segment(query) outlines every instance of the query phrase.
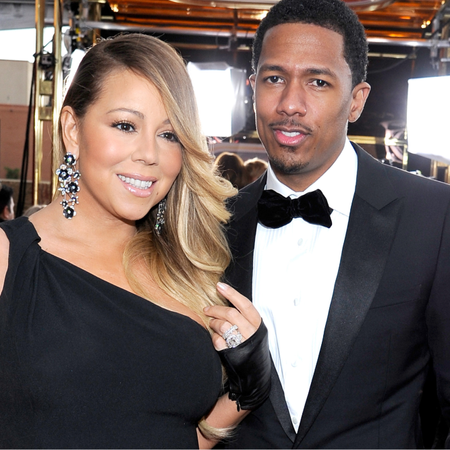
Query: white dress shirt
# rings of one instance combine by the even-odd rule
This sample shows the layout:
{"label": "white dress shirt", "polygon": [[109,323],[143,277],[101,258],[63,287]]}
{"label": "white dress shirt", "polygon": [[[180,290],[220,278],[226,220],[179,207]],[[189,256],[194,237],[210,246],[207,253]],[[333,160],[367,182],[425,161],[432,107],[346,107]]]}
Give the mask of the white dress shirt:
{"label": "white dress shirt", "polygon": [[255,244],[253,278],[253,302],[263,319],[269,331],[269,345],[272,357],[282,385],[293,425],[297,432],[322,343],[323,335],[338,270],[352,202],[355,190],[357,171],[357,155],[347,138],[343,151],[335,162],[326,173],[304,192],[296,193],[279,181],[269,165],[266,189],[272,189],[286,197],[296,197],[320,188],[333,211],[331,216],[332,224],[331,228],[311,224],[300,218],[293,219],[291,223],[278,229],[267,228],[258,223]]}

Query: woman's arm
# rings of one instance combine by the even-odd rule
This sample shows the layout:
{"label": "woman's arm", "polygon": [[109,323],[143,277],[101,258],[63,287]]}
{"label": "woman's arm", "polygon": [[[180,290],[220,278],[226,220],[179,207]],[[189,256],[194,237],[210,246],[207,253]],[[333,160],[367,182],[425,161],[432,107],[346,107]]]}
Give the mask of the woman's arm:
{"label": "woman's arm", "polygon": [[6,274],[8,268],[9,250],[9,241],[4,231],[0,229],[0,295],[3,290],[4,282]]}
{"label": "woman's arm", "polygon": [[[206,418],[208,424],[216,428],[233,428],[239,424],[242,419],[248,415],[251,411],[247,410],[241,410],[238,412],[236,407],[236,403],[228,398],[228,394],[221,396],[212,410]],[[209,449],[218,443],[218,440],[207,439],[197,428],[198,441],[200,449]]]}

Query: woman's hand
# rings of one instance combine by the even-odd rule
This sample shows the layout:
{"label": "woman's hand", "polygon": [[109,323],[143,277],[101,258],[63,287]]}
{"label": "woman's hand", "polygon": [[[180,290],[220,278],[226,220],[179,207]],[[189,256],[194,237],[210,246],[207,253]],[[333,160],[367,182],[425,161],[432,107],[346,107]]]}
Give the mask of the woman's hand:
{"label": "woman's hand", "polygon": [[217,351],[223,350],[228,348],[223,336],[234,324],[238,327],[237,331],[242,334],[242,343],[253,335],[260,326],[261,322],[261,318],[258,312],[252,303],[245,297],[239,293],[229,285],[222,283],[217,283],[217,291],[224,296],[235,307],[217,306],[207,307],[204,311],[207,316],[211,317],[210,326],[214,332],[212,336],[213,343]]}
{"label": "woman's hand", "polygon": [[216,306],[205,308],[205,314],[211,318],[210,325],[214,332],[212,338],[228,376],[227,382],[229,399],[236,402],[238,411],[242,410],[252,410],[258,408],[269,396],[271,380],[271,361],[268,343],[268,332],[258,312],[250,301],[228,285],[218,282],[217,290],[232,303],[235,307]]}

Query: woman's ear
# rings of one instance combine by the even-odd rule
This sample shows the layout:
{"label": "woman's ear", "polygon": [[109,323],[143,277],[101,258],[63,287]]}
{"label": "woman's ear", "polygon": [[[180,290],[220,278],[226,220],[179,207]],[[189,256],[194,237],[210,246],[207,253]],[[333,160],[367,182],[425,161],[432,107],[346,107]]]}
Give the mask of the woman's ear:
{"label": "woman's ear", "polygon": [[60,116],[61,123],[62,139],[64,143],[65,148],[68,153],[72,153],[78,160],[79,152],[79,121],[76,116],[74,112],[72,107],[66,106],[61,112],[61,118]]}

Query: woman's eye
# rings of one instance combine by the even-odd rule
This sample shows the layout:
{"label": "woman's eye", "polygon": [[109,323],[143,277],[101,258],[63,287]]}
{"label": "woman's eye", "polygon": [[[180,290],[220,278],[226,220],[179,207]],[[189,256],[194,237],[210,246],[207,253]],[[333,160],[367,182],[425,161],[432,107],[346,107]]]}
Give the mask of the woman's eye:
{"label": "woman's eye", "polygon": [[176,134],[172,132],[164,132],[159,135],[170,142],[174,142],[179,143],[179,140]]}
{"label": "woman's eye", "polygon": [[121,131],[126,132],[131,132],[135,131],[133,124],[126,122],[116,122],[118,123],[114,123],[113,126]]}

